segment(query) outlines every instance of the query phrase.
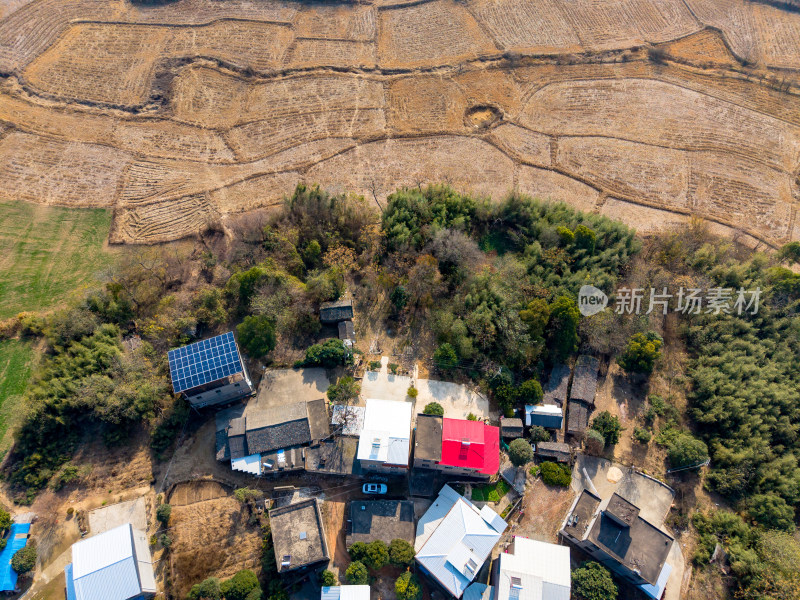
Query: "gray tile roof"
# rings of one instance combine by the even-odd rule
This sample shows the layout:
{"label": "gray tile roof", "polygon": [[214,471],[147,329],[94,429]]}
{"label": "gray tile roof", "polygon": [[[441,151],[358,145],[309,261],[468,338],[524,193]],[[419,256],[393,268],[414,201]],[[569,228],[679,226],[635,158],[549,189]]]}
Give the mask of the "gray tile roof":
{"label": "gray tile roof", "polygon": [[304,418],[258,428],[251,430],[248,422],[248,430],[246,434],[247,446],[249,454],[255,454],[266,453],[270,451],[297,445],[309,444],[312,440],[308,418]]}
{"label": "gray tile roof", "polygon": [[567,432],[572,434],[584,432],[588,426],[588,421],[589,409],[583,402],[570,400],[569,404],[567,426]]}
{"label": "gray tile roof", "polygon": [[563,407],[566,403],[567,399],[570,374],[570,368],[564,364],[560,364],[554,366],[550,373],[548,381],[544,389],[544,393],[543,404],[554,404]]}
{"label": "gray tile roof", "polygon": [[599,368],[599,362],[596,358],[585,355],[581,355],[576,362],[570,394],[570,400],[580,400],[590,405],[594,405],[594,401],[596,392]]}
{"label": "gray tile roof", "polygon": [[507,438],[517,438],[522,437],[524,432],[522,419],[516,418],[501,418],[500,424],[501,432],[501,436]]}
{"label": "gray tile roof", "polygon": [[321,303],[320,307],[320,320],[329,323],[334,323],[345,320],[352,319],[354,314],[351,300],[342,300],[338,301]]}

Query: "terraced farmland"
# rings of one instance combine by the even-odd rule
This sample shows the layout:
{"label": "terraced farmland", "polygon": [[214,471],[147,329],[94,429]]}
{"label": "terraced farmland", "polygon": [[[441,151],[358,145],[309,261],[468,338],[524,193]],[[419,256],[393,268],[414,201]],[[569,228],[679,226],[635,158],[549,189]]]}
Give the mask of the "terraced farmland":
{"label": "terraced farmland", "polygon": [[111,243],[156,243],[189,236],[211,225],[224,227],[228,215],[277,204],[300,181],[361,193],[380,202],[397,186],[445,181],[466,191],[499,197],[513,190],[559,200],[620,219],[644,230],[699,216],[774,246],[800,237],[800,13],[746,0],[363,0],[359,2],[299,3],[282,0],[174,0],[153,5],[125,0],[7,0],[0,7],[0,201],[73,207],[113,208]]}

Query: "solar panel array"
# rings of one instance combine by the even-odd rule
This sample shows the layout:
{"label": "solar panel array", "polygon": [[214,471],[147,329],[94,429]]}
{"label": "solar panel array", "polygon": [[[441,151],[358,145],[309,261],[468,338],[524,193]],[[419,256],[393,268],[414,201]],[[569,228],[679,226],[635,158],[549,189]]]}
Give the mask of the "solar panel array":
{"label": "solar panel array", "polygon": [[178,393],[244,371],[232,332],[224,334],[169,351],[168,357],[174,392]]}

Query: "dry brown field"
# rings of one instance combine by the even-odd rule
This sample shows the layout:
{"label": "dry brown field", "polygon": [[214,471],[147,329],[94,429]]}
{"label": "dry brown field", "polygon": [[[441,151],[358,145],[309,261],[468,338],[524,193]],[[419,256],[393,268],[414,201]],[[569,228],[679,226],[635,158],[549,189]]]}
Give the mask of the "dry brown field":
{"label": "dry brown field", "polygon": [[800,238],[800,13],[749,0],[372,0],[308,3],[279,0],[175,0],[153,4],[128,0],[0,0],[0,170],[2,199],[48,205],[110,207],[114,210],[111,243],[156,243],[186,237],[253,209],[277,206],[299,181],[362,194],[377,208],[395,188],[443,181],[471,193],[499,198],[515,190],[612,216],[645,231],[699,215],[721,230],[738,231],[774,246]]}

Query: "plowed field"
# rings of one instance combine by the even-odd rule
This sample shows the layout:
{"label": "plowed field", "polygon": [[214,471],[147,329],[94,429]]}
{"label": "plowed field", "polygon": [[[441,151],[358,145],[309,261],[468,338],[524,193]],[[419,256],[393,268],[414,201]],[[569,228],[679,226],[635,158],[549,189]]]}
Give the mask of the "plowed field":
{"label": "plowed field", "polygon": [[740,231],[774,246],[800,238],[800,13],[748,0],[375,0],[303,3],[280,0],[173,0],[154,3],[125,0],[3,0],[0,7],[0,201],[72,207],[112,208],[111,243],[158,243],[192,235],[209,226],[223,227],[230,215],[277,204],[301,181],[382,200],[395,188],[444,181],[466,191],[498,198],[514,190],[569,203],[581,209],[612,215],[645,231],[700,215],[722,230]]}

